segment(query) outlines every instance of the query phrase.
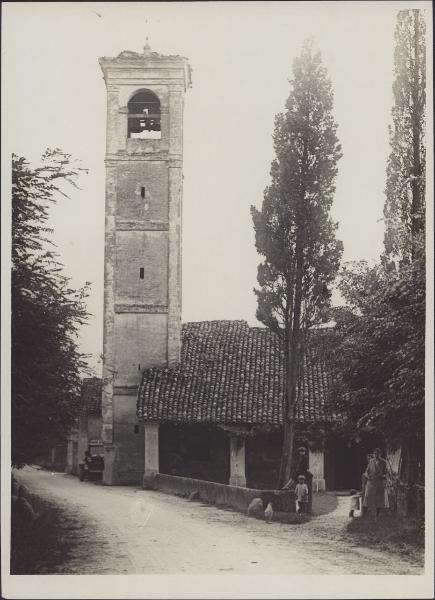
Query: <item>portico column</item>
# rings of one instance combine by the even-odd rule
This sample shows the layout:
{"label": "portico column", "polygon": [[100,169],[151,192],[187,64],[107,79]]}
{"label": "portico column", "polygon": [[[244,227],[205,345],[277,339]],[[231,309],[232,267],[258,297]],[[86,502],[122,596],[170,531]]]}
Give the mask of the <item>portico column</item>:
{"label": "portico column", "polygon": [[144,425],[145,459],[144,465],[144,477],[151,477],[159,472],[159,423],[155,422],[146,422]]}
{"label": "portico column", "polygon": [[107,485],[111,486],[116,484],[115,477],[115,469],[114,469],[116,454],[116,447],[113,445],[104,445],[104,460],[103,485]]}
{"label": "portico column", "polygon": [[240,487],[246,487],[245,466],[245,438],[231,434],[230,439],[230,475],[229,484]]}
{"label": "portico column", "polygon": [[70,436],[67,440],[67,456],[66,463],[65,472],[69,474],[72,474],[73,470],[73,440]]}
{"label": "portico column", "polygon": [[324,475],[324,453],[323,449],[317,449],[313,450],[309,447],[309,471],[313,474],[312,487],[313,492],[325,491],[326,487]]}

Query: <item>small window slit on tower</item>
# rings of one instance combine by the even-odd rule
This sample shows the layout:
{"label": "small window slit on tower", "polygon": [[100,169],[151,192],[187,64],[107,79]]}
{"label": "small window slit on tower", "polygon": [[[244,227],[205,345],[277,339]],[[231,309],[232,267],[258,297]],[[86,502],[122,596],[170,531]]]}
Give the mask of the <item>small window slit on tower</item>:
{"label": "small window slit on tower", "polygon": [[144,279],[144,269],[142,266],[140,269],[140,279]]}
{"label": "small window slit on tower", "polygon": [[143,185],[141,188],[141,198],[144,199],[145,199],[145,188]]}

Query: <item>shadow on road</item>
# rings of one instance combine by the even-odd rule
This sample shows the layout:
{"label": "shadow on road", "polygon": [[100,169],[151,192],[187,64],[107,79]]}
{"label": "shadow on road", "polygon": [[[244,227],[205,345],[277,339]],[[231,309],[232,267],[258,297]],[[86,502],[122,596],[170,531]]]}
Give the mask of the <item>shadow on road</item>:
{"label": "shadow on road", "polygon": [[[12,513],[11,530],[11,550],[10,569],[12,575],[22,575],[60,573],[65,572],[61,566],[68,563],[73,556],[79,554],[85,542],[89,552],[93,551],[91,540],[96,538],[96,527],[89,521],[84,520],[65,508],[33,495],[28,495],[29,500],[38,516],[34,521],[25,520],[21,515]],[[84,531],[86,532],[87,543],[84,539]]]}

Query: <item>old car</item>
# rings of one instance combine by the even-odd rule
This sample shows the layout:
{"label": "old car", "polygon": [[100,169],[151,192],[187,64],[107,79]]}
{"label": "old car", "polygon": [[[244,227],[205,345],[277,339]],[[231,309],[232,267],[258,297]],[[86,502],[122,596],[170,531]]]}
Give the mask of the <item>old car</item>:
{"label": "old car", "polygon": [[79,463],[79,473],[80,481],[97,479],[102,478],[104,467],[104,447],[101,440],[91,440],[89,443],[88,448],[85,454],[84,460]]}

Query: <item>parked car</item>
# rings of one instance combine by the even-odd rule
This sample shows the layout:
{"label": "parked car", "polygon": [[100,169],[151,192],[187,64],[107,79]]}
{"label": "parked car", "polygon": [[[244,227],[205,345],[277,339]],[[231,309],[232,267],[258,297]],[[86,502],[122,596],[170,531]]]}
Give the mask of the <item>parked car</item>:
{"label": "parked car", "polygon": [[96,479],[102,478],[104,467],[104,447],[102,441],[98,440],[91,440],[85,455],[84,460],[79,463],[79,475],[80,481]]}

